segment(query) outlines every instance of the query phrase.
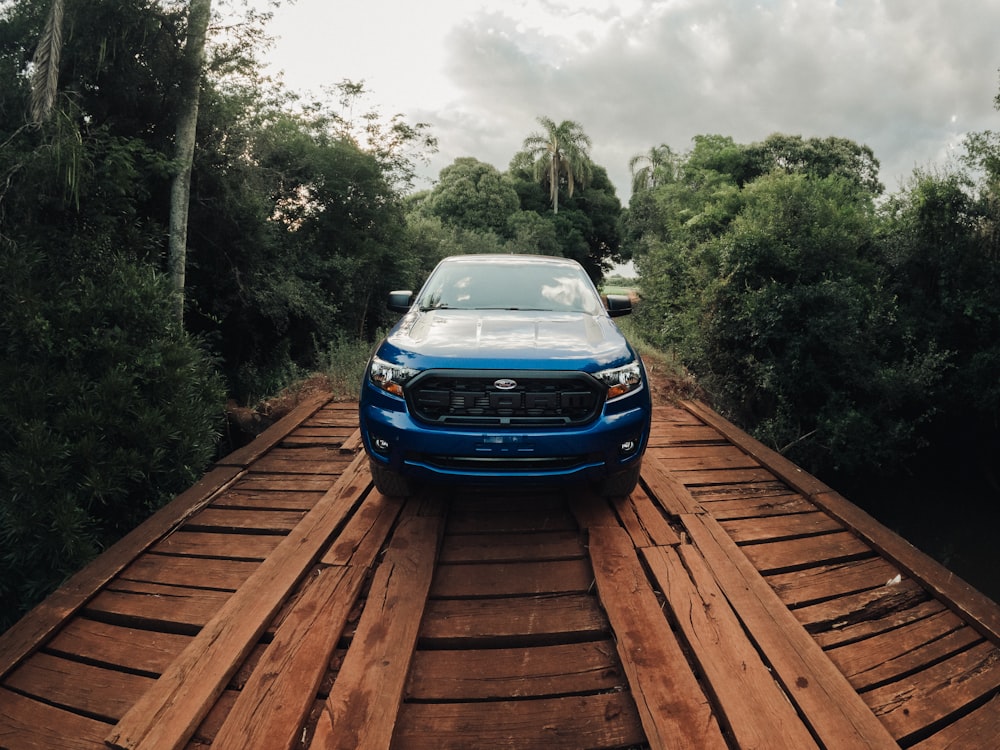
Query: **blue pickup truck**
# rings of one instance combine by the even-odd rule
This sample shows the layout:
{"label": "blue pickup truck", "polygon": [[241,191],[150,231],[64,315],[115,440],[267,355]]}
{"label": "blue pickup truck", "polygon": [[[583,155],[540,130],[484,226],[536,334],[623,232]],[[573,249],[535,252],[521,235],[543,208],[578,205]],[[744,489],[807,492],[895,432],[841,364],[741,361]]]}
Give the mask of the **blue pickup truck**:
{"label": "blue pickup truck", "polygon": [[643,362],[611,319],[632,312],[629,297],[612,295],[602,298],[582,267],[575,261],[543,255],[458,255],[441,261],[415,296],[410,290],[390,293],[389,308],[405,314],[376,349],[366,369],[360,397],[360,429],[376,487],[385,495],[408,495],[422,482],[447,482],[473,485],[587,483],[606,496],[626,496],[635,487],[649,434],[651,411],[650,393]]}

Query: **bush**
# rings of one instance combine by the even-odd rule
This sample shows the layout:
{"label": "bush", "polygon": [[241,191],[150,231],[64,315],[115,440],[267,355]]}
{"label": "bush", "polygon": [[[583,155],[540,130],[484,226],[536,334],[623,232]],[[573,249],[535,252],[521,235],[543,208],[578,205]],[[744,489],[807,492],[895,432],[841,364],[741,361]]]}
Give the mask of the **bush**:
{"label": "bush", "polygon": [[171,321],[169,287],[152,269],[96,247],[76,253],[62,249],[57,253],[0,243],[0,264],[6,271],[0,282],[0,473],[0,627],[6,627],[78,569],[180,491],[191,485],[213,458],[223,411],[223,390],[213,362],[196,342]]}

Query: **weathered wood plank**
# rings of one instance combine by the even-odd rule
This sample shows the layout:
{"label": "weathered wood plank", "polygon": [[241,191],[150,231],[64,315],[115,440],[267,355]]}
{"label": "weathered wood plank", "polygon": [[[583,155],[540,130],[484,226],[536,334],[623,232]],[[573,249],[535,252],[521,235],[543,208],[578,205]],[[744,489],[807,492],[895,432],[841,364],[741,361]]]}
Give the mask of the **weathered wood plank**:
{"label": "weathered wood plank", "polygon": [[304,517],[305,511],[299,510],[293,511],[255,508],[251,510],[227,508],[215,505],[202,510],[191,518],[183,527],[185,531],[215,532],[214,531],[228,532],[251,531],[257,533],[268,533],[286,534]]}
{"label": "weathered wood plank", "polygon": [[202,557],[239,559],[250,561],[264,561],[281,543],[286,536],[271,534],[236,534],[205,532],[176,531],[152,547],[151,551],[162,554]]}
{"label": "weathered wood plank", "polygon": [[609,691],[627,686],[613,643],[607,639],[593,642],[515,648],[417,651],[407,680],[406,698],[421,701],[467,701],[548,696],[564,694]]}
{"label": "weathered wood plank", "polygon": [[[816,511],[787,515],[768,515],[756,518],[746,518],[735,520],[727,520],[719,519],[720,524],[737,544],[770,541],[777,541],[805,536],[812,536],[842,530],[843,526],[825,513]],[[719,518],[712,513],[713,517]]]}
{"label": "weathered wood plank", "polygon": [[623,747],[642,746],[646,741],[631,698],[627,691],[592,695],[556,697],[548,699],[431,704],[406,704],[401,708],[392,745],[393,750],[499,750],[505,748],[520,750],[577,750],[588,747]]}
{"label": "weathered wood plank", "polygon": [[509,534],[449,534],[444,540],[440,554],[440,560],[447,563],[492,561],[497,562],[508,562],[568,559],[586,555],[578,530],[568,531],[542,532],[521,535]]}
{"label": "weathered wood plank", "polygon": [[899,566],[905,573],[919,581],[954,609],[966,617],[967,621],[995,643],[1000,644],[1000,605],[973,588],[939,563],[920,551],[817,479],[808,474],[782,456],[740,430],[704,405],[697,402],[685,402],[683,406],[704,421],[719,430],[731,441],[766,466],[784,481],[852,529],[876,550]]}
{"label": "weathered wood plank", "polygon": [[649,584],[630,539],[623,529],[605,526],[590,528],[589,547],[600,597],[615,634],[619,654],[636,702],[645,733],[653,747],[672,747],[702,750],[728,747],[711,706],[694,676]]}
{"label": "weathered wood plank", "polygon": [[572,560],[538,562],[459,564],[442,564],[436,569],[430,595],[437,598],[527,595],[576,592],[585,593],[593,583],[593,575],[588,562],[583,558]]}
{"label": "weathered wood plank", "polygon": [[771,516],[782,516],[815,511],[816,507],[807,501],[800,495],[786,492],[779,494],[769,494],[759,493],[737,499],[730,498],[717,500],[709,493],[701,493],[697,499],[704,509],[719,521],[735,519],[755,519]]}
{"label": "weathered wood plank", "polygon": [[284,439],[294,428],[305,421],[327,403],[330,398],[330,394],[317,394],[305,399],[281,419],[274,423],[247,445],[229,454],[217,463],[221,466],[237,466],[243,468],[256,461]]}
{"label": "weathered wood plank", "polygon": [[364,580],[365,567],[359,566],[324,568],[308,578],[289,615],[285,618],[212,742],[213,750],[245,750],[249,748],[266,748],[270,750],[288,750],[299,745],[300,732],[307,713],[314,700],[328,662]]}
{"label": "weathered wood plank", "polygon": [[862,691],[882,683],[897,679],[902,675],[916,671],[927,665],[943,659],[982,641],[982,637],[978,632],[963,623],[961,628],[942,634],[920,633],[900,633],[884,634],[877,640],[873,638],[867,645],[864,656],[849,662],[845,661],[837,651],[828,652],[833,660],[841,669],[857,690]]}
{"label": "weathered wood plank", "polygon": [[883,632],[888,632],[894,629],[949,610],[938,600],[930,600],[905,610],[899,611],[875,620],[865,621],[852,625],[835,626],[829,630],[813,634],[815,640],[822,648],[827,649],[841,645],[853,643]]}
{"label": "weathered wood plank", "polygon": [[244,658],[302,575],[319,555],[322,547],[354,507],[370,482],[367,460],[360,454],[334,486],[251,577],[218,611],[150,690],[141,696],[106,739],[110,746],[127,749],[139,747],[179,750],[193,733]]}
{"label": "weathered wood plank", "polygon": [[107,750],[103,740],[108,730],[109,724],[55,707],[0,687],[0,747],[20,750]]}
{"label": "weathered wood plank", "polygon": [[1000,686],[1000,669],[996,669],[1000,656],[1000,651],[993,643],[985,642],[919,672],[863,694],[863,698],[902,745],[913,735],[966,706],[994,693]]}
{"label": "weathered wood plank", "polygon": [[0,635],[0,678],[7,674],[24,658],[45,642],[64,621],[76,612],[110,580],[148,547],[182,522],[193,512],[238,476],[240,470],[230,467],[213,469],[194,485],[156,513],[73,576],[24,617]]}
{"label": "weathered wood plank", "polygon": [[875,554],[872,548],[849,531],[841,531],[808,538],[742,545],[740,548],[762,574],[772,573],[808,567],[873,557]]}
{"label": "weathered wood plank", "polygon": [[402,522],[394,534],[385,557],[377,569],[359,625],[318,722],[311,747],[322,750],[389,747],[433,572],[435,556],[443,524],[439,517],[409,517]]}
{"label": "weathered wood plank", "polygon": [[927,600],[927,592],[915,582],[907,578],[897,582],[892,582],[877,588],[836,598],[796,609],[793,613],[796,619],[811,633],[817,633],[834,628],[841,628],[856,623],[876,620],[911,608]]}
{"label": "weathered wood plank", "polygon": [[89,616],[101,619],[123,620],[133,626],[193,634],[213,618],[232,596],[231,592],[175,586],[168,586],[138,581],[128,581],[118,578],[87,604],[83,611]]}
{"label": "weathered wood plank", "polygon": [[[221,494],[213,500],[211,507],[220,508],[298,511],[305,512],[309,511],[322,496],[329,487],[308,491],[273,490],[231,489]],[[332,481],[324,484],[331,485]]]}
{"label": "weathered wood plank", "polygon": [[962,750],[966,748],[980,748],[984,738],[1000,738],[1000,693],[985,704],[974,709],[926,739],[912,746],[912,750]]}
{"label": "weathered wood plank", "polygon": [[557,594],[480,600],[430,600],[426,606],[420,632],[421,643],[436,647],[467,648],[482,642],[506,640],[508,645],[521,645],[555,643],[561,639],[590,640],[604,637],[607,632],[607,624],[594,597],[580,594]]}
{"label": "weathered wood plank", "polygon": [[50,654],[39,652],[11,673],[4,682],[4,686],[35,698],[71,709],[76,712],[110,721],[118,720],[128,709],[134,696],[143,692],[154,682],[153,678],[78,662]]}
{"label": "weathered wood plank", "polygon": [[236,591],[259,566],[257,561],[222,559],[214,559],[207,561],[203,558],[163,555],[148,553],[141,556],[121,573],[118,580],[157,583],[165,585],[195,588],[212,588],[225,591]]}
{"label": "weathered wood plank", "polygon": [[650,548],[641,550],[654,580],[662,592],[720,707],[724,722],[740,747],[780,747],[802,749],[817,747],[814,739],[752,644],[715,581],[703,558],[688,544],[675,550],[668,548]]}
{"label": "weathered wood plank", "polygon": [[651,452],[647,452],[643,459],[643,465],[641,471],[641,480],[650,496],[655,499],[670,516],[678,516],[687,513],[695,513],[701,510],[698,504],[685,489],[676,476],[667,470],[663,463]]}
{"label": "weathered wood plank", "polygon": [[881,558],[871,558],[863,560],[817,566],[785,573],[774,574],[767,577],[768,582],[785,604],[792,608],[826,599],[852,594],[882,586],[895,579],[899,572],[891,563]]}
{"label": "weathered wood plank", "polygon": [[386,497],[373,488],[358,510],[351,518],[342,530],[330,544],[320,561],[323,565],[360,565],[366,567],[371,565],[387,537],[403,506],[403,499]]}
{"label": "weathered wood plank", "polygon": [[680,543],[679,537],[664,516],[660,506],[655,503],[641,486],[637,486],[630,496],[613,500],[613,504],[622,525],[629,533],[636,547],[655,545],[675,545]]}
{"label": "weathered wood plank", "polygon": [[85,659],[93,663],[101,663],[138,672],[160,674],[189,643],[190,637],[178,634],[118,626],[81,617],[75,617],[47,644],[46,650],[54,654]]}
{"label": "weathered wood plank", "polygon": [[822,744],[832,748],[897,748],[894,739],[855,692],[846,679],[784,606],[747,558],[713,518],[692,514],[684,518],[685,527],[712,570],[717,582],[787,693],[796,704]]}

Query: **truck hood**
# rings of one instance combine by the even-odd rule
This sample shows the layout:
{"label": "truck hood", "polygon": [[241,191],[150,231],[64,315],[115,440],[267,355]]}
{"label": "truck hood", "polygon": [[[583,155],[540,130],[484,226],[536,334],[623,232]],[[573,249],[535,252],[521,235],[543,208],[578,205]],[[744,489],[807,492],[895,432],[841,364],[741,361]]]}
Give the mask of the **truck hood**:
{"label": "truck hood", "polygon": [[388,336],[378,355],[384,359],[419,369],[435,367],[582,369],[590,371],[625,363],[635,357],[626,340],[608,316],[582,313],[558,313],[531,311],[438,310],[412,311],[405,316]]}

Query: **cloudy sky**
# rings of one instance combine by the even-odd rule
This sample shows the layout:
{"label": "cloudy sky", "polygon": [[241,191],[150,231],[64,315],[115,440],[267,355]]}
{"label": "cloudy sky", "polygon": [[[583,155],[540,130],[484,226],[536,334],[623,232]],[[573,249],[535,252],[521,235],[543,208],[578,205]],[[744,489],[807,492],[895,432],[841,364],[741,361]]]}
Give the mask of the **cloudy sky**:
{"label": "cloudy sky", "polygon": [[284,0],[268,29],[277,41],[268,58],[292,90],[316,94],[342,80],[363,81],[372,94],[368,102],[387,116],[401,112],[409,122],[429,122],[441,149],[424,171],[424,186],[457,157],[472,156],[504,170],[526,136],[538,129],[537,116],[578,121],[593,141],[592,160],[607,169],[624,204],[630,194],[629,158],[661,143],[685,152],[696,134],[722,134],[748,144],[776,132],[812,137],[841,136],[870,146],[882,165],[882,180],[891,192],[917,168],[944,166],[965,133],[1000,128],[1000,115],[992,104],[1000,88],[1000,2],[990,0],[446,0]]}

